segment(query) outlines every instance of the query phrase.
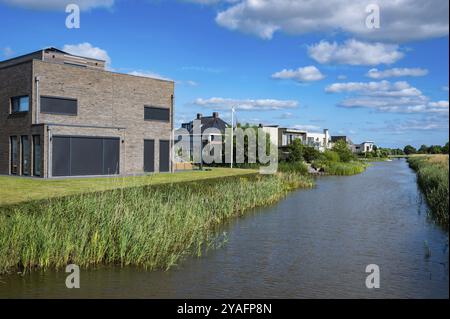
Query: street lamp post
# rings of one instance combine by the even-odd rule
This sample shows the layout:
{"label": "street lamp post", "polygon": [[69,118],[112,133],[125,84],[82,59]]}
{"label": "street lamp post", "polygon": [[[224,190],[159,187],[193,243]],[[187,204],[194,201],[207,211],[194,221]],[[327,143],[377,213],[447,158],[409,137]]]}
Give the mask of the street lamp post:
{"label": "street lamp post", "polygon": [[231,118],[231,161],[230,168],[233,168],[233,161],[234,153],[233,155],[234,149],[234,115],[235,109],[236,108],[232,107]]}

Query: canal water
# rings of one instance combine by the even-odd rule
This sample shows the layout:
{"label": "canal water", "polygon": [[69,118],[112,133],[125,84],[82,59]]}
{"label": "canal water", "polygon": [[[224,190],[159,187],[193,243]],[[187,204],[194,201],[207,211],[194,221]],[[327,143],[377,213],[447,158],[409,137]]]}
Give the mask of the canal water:
{"label": "canal water", "polygon": [[[0,278],[0,298],[449,298],[449,263],[448,234],[427,219],[426,207],[417,188],[415,175],[404,160],[389,162],[376,163],[363,174],[349,177],[319,177],[315,189],[294,191],[284,200],[272,206],[255,210],[223,227],[229,238],[224,246],[200,258],[189,258],[171,271],[148,272],[142,269],[109,267],[81,271],[81,289],[66,289],[65,284],[66,272],[36,272],[25,276],[11,275]],[[380,289],[367,289],[365,282],[368,275],[365,271],[368,264],[377,264],[380,270]]]}

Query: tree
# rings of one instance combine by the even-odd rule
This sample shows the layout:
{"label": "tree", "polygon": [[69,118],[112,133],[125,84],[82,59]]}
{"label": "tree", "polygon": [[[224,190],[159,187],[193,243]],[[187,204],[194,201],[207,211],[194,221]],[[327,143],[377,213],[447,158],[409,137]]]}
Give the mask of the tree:
{"label": "tree", "polygon": [[442,152],[442,147],[439,145],[433,145],[429,147],[428,152],[430,154],[441,154]]}
{"label": "tree", "polygon": [[287,158],[288,163],[289,162],[294,162],[303,161],[303,156],[304,146],[301,141],[300,139],[294,139],[294,140],[288,147],[289,154]]}
{"label": "tree", "polygon": [[321,154],[320,151],[319,151],[313,147],[309,146],[304,146],[303,151],[303,157],[305,161],[310,162],[311,162],[320,158]]}
{"label": "tree", "polygon": [[445,154],[449,154],[449,142],[447,142],[442,148],[442,153]]}
{"label": "tree", "polygon": [[404,147],[404,150],[403,150],[406,155],[414,154],[418,152],[417,151],[416,148],[412,147],[414,146],[408,145]]}
{"label": "tree", "polygon": [[334,145],[332,149],[332,150],[338,154],[341,161],[344,162],[348,162],[354,159],[354,156],[352,152],[345,141],[343,140],[338,140]]}
{"label": "tree", "polygon": [[418,151],[419,154],[427,154],[429,151],[429,147],[426,145],[421,145],[421,146]]}

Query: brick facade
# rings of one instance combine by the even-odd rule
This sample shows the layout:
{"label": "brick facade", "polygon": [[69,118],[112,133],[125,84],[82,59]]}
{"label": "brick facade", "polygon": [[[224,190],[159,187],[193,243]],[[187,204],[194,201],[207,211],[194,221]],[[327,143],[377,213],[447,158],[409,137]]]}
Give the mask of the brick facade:
{"label": "brick facade", "polygon": [[[120,173],[124,175],[144,173],[144,139],[155,139],[155,172],[159,171],[159,140],[171,140],[172,121],[174,82],[162,80],[115,73],[104,70],[96,65],[89,67],[82,67],[58,62],[41,59],[36,59],[36,55],[31,55],[31,60],[20,58],[16,64],[7,61],[2,65],[0,61],[0,174],[10,174],[10,136],[30,135],[41,135],[42,155],[42,169],[44,177],[50,177],[48,163],[51,152],[49,137],[57,135],[71,136],[108,137],[120,137]],[[77,115],[60,115],[38,112],[38,96],[44,96],[71,98],[77,100]],[[144,120],[144,105],[170,109],[170,122]],[[30,112],[15,115],[10,113],[10,97],[26,95],[30,97]],[[35,82],[38,77],[39,83]]]}

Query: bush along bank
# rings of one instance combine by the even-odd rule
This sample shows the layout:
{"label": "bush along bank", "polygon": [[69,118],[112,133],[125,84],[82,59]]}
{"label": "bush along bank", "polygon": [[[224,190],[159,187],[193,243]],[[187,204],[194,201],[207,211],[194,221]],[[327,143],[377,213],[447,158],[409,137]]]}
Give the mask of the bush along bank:
{"label": "bush along bank", "polygon": [[[279,163],[279,171],[284,172],[294,172],[299,174],[318,173],[329,175],[337,175],[341,176],[346,175],[354,175],[364,172],[368,165],[359,160],[351,151],[345,141],[340,141],[336,142],[332,150],[327,150],[322,153],[312,147],[306,146],[299,140],[295,140],[288,146],[288,155],[285,160]],[[308,170],[308,166],[304,162],[308,162],[312,168],[312,171]]]}
{"label": "bush along bank", "polygon": [[410,167],[416,171],[418,184],[423,194],[430,209],[430,216],[446,229],[448,230],[449,224],[449,165],[448,156],[440,155],[441,156],[423,157],[411,157],[407,160]]}
{"label": "bush along bank", "polygon": [[259,206],[268,205],[278,201],[293,189],[312,187],[313,182],[311,178],[297,174],[278,174],[269,176],[236,177],[191,183],[162,185],[158,187],[136,187],[53,199],[16,206],[0,211],[0,273],[15,271],[26,272],[33,269],[60,269],[71,263],[84,267],[102,264],[106,264],[142,266],[149,270],[160,269],[167,269],[177,264],[187,255],[201,255],[204,250],[213,246],[217,241],[217,227],[228,219],[243,215],[246,210]]}

